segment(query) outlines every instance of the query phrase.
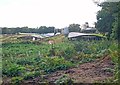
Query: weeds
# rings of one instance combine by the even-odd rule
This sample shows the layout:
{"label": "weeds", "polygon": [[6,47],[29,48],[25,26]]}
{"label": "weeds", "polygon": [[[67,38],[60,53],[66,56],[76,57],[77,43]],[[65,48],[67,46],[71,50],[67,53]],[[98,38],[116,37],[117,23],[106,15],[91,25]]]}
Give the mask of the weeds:
{"label": "weeds", "polygon": [[[110,55],[113,61],[116,65],[115,72],[115,80],[119,79],[118,78],[117,76],[118,74],[118,59],[117,61],[118,56],[117,45],[114,41],[113,43],[107,40],[97,41],[68,41],[65,37],[65,39],[62,37],[63,40],[57,39],[54,44],[53,47],[54,47],[54,55],[52,55],[53,53],[51,50],[52,50],[52,46],[46,42],[34,41],[35,42],[29,41],[22,41],[13,43],[7,42],[9,43],[3,43],[2,46],[2,69],[3,75],[1,76],[5,77],[3,76],[11,77],[13,82],[15,83],[19,83],[20,80],[20,82],[24,79],[32,79],[38,76],[45,75],[49,73],[54,72],[58,70],[65,70],[69,68],[73,67],[79,64],[93,61],[97,58],[107,55]],[[56,81],[56,82],[60,82],[64,80],[64,77],[60,78],[60,81]],[[53,37],[51,38],[54,40],[55,40]],[[106,70],[110,70],[111,71],[110,69],[106,69]],[[66,80],[66,77],[65,78]]]}

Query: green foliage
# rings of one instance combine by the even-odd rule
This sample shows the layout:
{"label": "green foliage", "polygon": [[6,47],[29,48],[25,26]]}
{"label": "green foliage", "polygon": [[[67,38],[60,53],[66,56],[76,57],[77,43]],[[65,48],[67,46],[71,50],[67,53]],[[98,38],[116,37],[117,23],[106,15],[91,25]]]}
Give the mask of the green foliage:
{"label": "green foliage", "polygon": [[111,57],[114,63],[118,63],[119,52],[118,54],[119,50],[118,52],[118,46],[117,42],[114,41],[110,43],[112,43],[110,46],[108,50],[109,50],[109,54]]}
{"label": "green foliage", "polygon": [[64,70],[70,67],[74,66],[71,62],[67,61],[62,57],[63,58],[57,57],[45,57],[47,58],[43,58],[40,62],[39,60],[39,64],[38,64],[40,69],[44,70],[46,73],[50,73],[55,71],[58,70]]}
{"label": "green foliage", "polygon": [[111,57],[113,62],[114,62],[115,66],[114,70],[115,68],[114,75],[115,75],[113,81],[114,82],[118,82],[118,78],[120,73],[119,66],[119,59],[118,61],[119,57],[120,53],[119,54],[118,43],[114,41],[110,43],[112,43],[112,44],[109,48],[109,54]]}
{"label": "green foliage", "polygon": [[76,41],[73,41],[73,42],[75,46],[75,50],[80,53],[82,52],[86,54],[97,54],[102,52],[103,50],[108,49],[109,45],[110,47],[110,42],[106,40],[101,40],[103,41],[78,41],[80,42]]}
{"label": "green foliage", "polygon": [[31,72],[27,72],[24,74],[24,78],[25,80],[32,79],[38,76],[40,76],[40,72],[38,71],[35,71]]}
{"label": "green foliage", "polygon": [[103,8],[99,11],[98,10],[97,16],[97,20],[96,27],[99,31],[104,33],[108,32],[108,37],[110,38],[111,37],[113,39],[118,39],[118,32],[117,32],[119,27],[118,24],[119,21],[118,20],[119,16],[118,16],[120,12],[119,8],[120,10],[120,2],[104,2],[99,5]]}
{"label": "green foliage", "polygon": [[[46,44],[44,44],[46,43],[37,45],[33,43],[26,43],[22,42],[20,43],[10,43],[12,44],[8,43],[8,44],[6,43],[2,45],[3,49],[3,54],[1,55],[5,58],[4,59],[9,57],[13,57],[13,58],[17,56],[17,57],[21,57],[34,56],[32,57],[37,56],[41,56],[39,55],[46,56],[50,56],[52,53],[53,52],[49,50],[52,50],[52,45]],[[54,44],[55,57],[56,56],[65,56],[70,57],[74,55],[75,54],[75,50],[73,45],[74,44],[65,42],[63,43]]]}
{"label": "green foliage", "polygon": [[24,77],[12,77],[11,82],[12,84],[19,85],[21,82],[22,84],[23,78]]}
{"label": "green foliage", "polygon": [[80,32],[81,30],[81,28],[79,26],[81,25],[77,24],[70,24],[69,27],[68,27],[70,32]]}
{"label": "green foliage", "polygon": [[70,43],[66,42],[62,42],[64,43],[60,43],[55,45],[55,55],[58,56],[63,56],[67,59],[73,56],[73,54],[74,56],[76,52],[74,48],[74,44],[73,44],[69,42]]}
{"label": "green foliage", "polygon": [[37,29],[35,28],[21,27],[11,28],[3,27],[2,30],[2,34],[16,34],[20,32],[23,33],[42,33],[40,34],[47,33],[53,33],[55,28],[56,27],[51,27],[41,26]]}
{"label": "green foliage", "polygon": [[118,37],[118,30],[119,32],[118,28],[119,30],[118,26],[119,28],[118,24],[119,20],[118,22],[118,14],[113,15],[115,16],[115,20],[112,25],[113,27],[111,35],[112,40],[113,39],[118,39],[119,35]]}
{"label": "green foliage", "polygon": [[2,71],[3,69],[2,73],[5,75],[13,77],[14,76],[18,76],[22,75],[25,71],[25,67],[12,63],[14,64],[11,64],[10,63],[6,66],[3,66],[3,67]]}
{"label": "green foliage", "polygon": [[60,77],[60,78],[55,81],[55,84],[59,85],[64,84],[69,85],[73,84],[73,80],[66,75],[64,73],[64,75]]}
{"label": "green foliage", "polygon": [[112,24],[114,20],[114,18],[111,13],[110,13],[107,11],[103,9],[102,10],[98,12],[97,19],[98,20],[96,26],[99,31],[104,33],[107,32],[111,33],[112,29]]}
{"label": "green foliage", "polygon": [[[50,40],[51,38],[43,42],[35,41],[34,42],[30,41],[25,42],[4,43],[3,42],[2,49],[3,47],[2,58],[2,69],[3,75],[1,76],[5,77],[5,76],[13,78],[12,81],[12,82],[16,83],[17,82],[21,82],[23,78],[24,81],[25,80],[32,79],[39,76],[40,77],[49,73],[54,72],[58,70],[65,70],[69,68],[74,67],[79,64],[93,61],[97,58],[102,57],[106,55],[108,55],[112,56],[112,59],[115,64],[116,62],[115,74],[117,75],[119,73],[117,70],[118,64],[116,63],[118,54],[117,49],[117,45],[116,41],[103,40],[97,41],[67,41],[69,40],[65,38],[65,39],[60,37],[59,39],[57,38],[52,37],[52,40],[53,38],[55,42],[53,45],[54,50],[55,54],[53,57],[53,55],[51,56],[52,52],[51,54],[52,45],[48,44],[46,41]],[[66,77],[63,77],[59,79],[55,82],[59,82],[58,83],[63,81],[65,82],[67,81]],[[105,70],[110,71],[112,70],[106,68]],[[61,38],[63,40],[58,40]]]}
{"label": "green foliage", "polygon": [[[2,68],[4,69],[3,71],[6,75],[6,69],[7,70],[6,66],[9,67],[8,63],[9,64],[15,63],[15,65],[19,65],[24,66],[31,71],[32,70],[43,70],[48,73],[51,72],[53,72],[57,70],[63,70],[68,68],[74,65],[71,63],[76,63],[75,57],[73,56],[76,56],[77,62],[83,63],[92,61],[97,58],[104,55],[104,52],[105,54],[107,50],[110,45],[109,41],[103,40],[105,41],[89,41],[91,42],[85,41],[65,41],[60,43],[54,44],[54,46],[55,56],[51,56],[50,58],[51,51],[50,53],[51,47],[51,45],[47,44],[41,44],[37,45],[33,43],[14,43],[3,44],[3,63],[5,67]],[[17,68],[17,67],[18,66],[14,67]],[[57,56],[59,57],[54,57]],[[65,61],[68,60],[70,61]],[[15,68],[10,68],[13,69]],[[8,73],[7,75],[9,75]],[[47,57],[48,56],[50,57]],[[8,65],[5,65],[6,64]]]}
{"label": "green foliage", "polygon": [[31,61],[26,59],[20,59],[22,60],[18,60],[17,63],[17,64],[22,65],[32,65],[34,62]]}
{"label": "green foliage", "polygon": [[101,69],[107,72],[114,72],[114,69],[109,68],[105,67],[107,68],[103,68]]}

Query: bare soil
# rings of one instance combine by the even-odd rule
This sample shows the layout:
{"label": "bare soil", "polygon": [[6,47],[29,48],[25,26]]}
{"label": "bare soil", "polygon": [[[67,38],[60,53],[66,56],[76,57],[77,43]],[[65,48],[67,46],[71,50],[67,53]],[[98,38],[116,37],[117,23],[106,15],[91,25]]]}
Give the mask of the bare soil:
{"label": "bare soil", "polygon": [[110,69],[114,69],[114,64],[112,62],[110,57],[108,56],[105,57],[100,59],[99,59],[93,62],[85,63],[80,65],[76,68],[72,68],[64,71],[58,71],[48,75],[47,78],[47,79],[49,82],[53,82],[60,78],[62,75],[67,74],[69,78],[71,78],[74,82],[75,83],[91,83],[100,82],[104,82],[106,79],[114,77],[112,76],[114,75],[112,70]]}

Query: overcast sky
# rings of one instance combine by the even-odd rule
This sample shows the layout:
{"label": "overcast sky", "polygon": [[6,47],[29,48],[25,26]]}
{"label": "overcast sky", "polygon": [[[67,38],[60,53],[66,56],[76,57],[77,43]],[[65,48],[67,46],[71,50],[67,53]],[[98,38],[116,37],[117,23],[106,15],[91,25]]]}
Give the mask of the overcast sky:
{"label": "overcast sky", "polygon": [[93,24],[96,20],[96,14],[99,9],[100,11],[100,7],[97,7],[93,2],[93,0],[0,0],[0,27],[22,27],[24,26],[33,27],[35,28],[41,26],[54,26],[57,28],[62,28],[68,26],[73,23],[82,25],[85,22],[90,22],[88,23],[92,26]]}

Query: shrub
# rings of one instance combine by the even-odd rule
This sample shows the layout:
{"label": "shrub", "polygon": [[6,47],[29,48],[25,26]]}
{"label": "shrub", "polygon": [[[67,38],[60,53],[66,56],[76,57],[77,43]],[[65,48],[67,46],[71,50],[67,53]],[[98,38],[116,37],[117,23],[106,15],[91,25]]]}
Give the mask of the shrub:
{"label": "shrub", "polygon": [[8,76],[12,76],[11,77],[22,75],[25,71],[25,67],[15,64],[11,64],[6,67],[3,67],[3,72],[2,70],[3,74],[4,74]]}
{"label": "shrub", "polygon": [[22,84],[23,78],[24,77],[12,77],[11,82],[12,84],[19,85],[21,82]]}
{"label": "shrub", "polygon": [[31,72],[27,72],[24,76],[24,78],[25,80],[32,79],[35,77],[40,76],[40,72],[38,71],[35,71]]}
{"label": "shrub", "polygon": [[35,62],[31,59],[27,58],[22,58],[17,60],[17,64],[22,65],[31,65]]}
{"label": "shrub", "polygon": [[39,63],[39,66],[41,70],[43,70],[48,73],[53,72],[57,70],[64,70],[70,67],[74,66],[74,64],[66,60],[62,57],[48,57],[44,58],[45,60],[44,61]]}

